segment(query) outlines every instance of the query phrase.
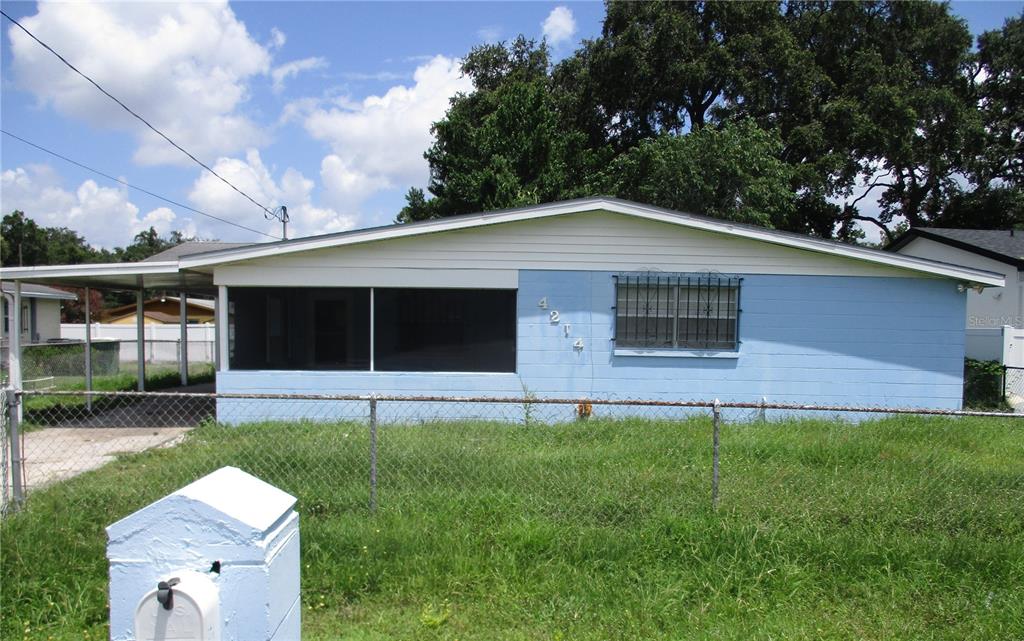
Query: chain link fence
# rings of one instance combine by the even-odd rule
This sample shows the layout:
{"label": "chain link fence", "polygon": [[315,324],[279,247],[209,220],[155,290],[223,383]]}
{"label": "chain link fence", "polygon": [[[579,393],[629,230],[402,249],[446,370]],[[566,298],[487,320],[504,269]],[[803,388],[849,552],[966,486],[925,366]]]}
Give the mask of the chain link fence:
{"label": "chain link fence", "polygon": [[[221,466],[236,466],[296,496],[302,521],[303,620],[316,638],[494,638],[496,632],[462,633],[509,613],[494,629],[511,629],[525,610],[540,611],[559,598],[567,604],[548,629],[529,628],[529,638],[667,638],[690,625],[699,632],[734,625],[730,638],[749,638],[748,618],[756,611],[771,617],[782,603],[811,627],[778,638],[846,638],[884,614],[868,637],[935,638],[1021,638],[1021,542],[1024,538],[1024,422],[1013,414],[891,408],[580,399],[148,393],[25,392],[14,394],[6,413],[10,453],[8,514],[0,522],[0,572],[4,582],[0,638],[106,638],[107,594],[104,527]],[[443,630],[428,628],[437,600],[451,596],[461,619]],[[661,617],[657,634],[619,625],[623,618]],[[692,623],[714,592],[727,599],[702,622]],[[410,627],[361,630],[368,621],[407,621]],[[870,599],[844,615],[832,606],[847,599]],[[580,608],[584,614],[562,637],[560,626]],[[822,633],[823,620],[841,614],[837,627]],[[955,628],[936,610],[959,613]],[[487,604],[476,615],[462,614],[476,602]],[[770,631],[771,620],[754,618],[753,625]]]}
{"label": "chain link fence", "polygon": [[[52,342],[24,345],[21,352],[23,387],[27,391],[86,390],[86,370],[85,343],[81,341],[56,341]],[[147,339],[144,343],[144,359],[148,389],[157,389],[180,384],[180,364],[183,356],[187,356],[190,378],[201,381],[213,380],[213,341],[188,340],[183,354],[181,341]],[[97,339],[91,345],[92,390],[113,391],[136,389],[138,359],[137,341]],[[0,378],[6,382],[8,361],[5,353]]]}
{"label": "chain link fence", "polygon": [[1011,367],[1007,366],[1003,368],[1004,372],[1002,380],[1003,386],[1003,397],[1012,408],[1024,410],[1024,368]]}
{"label": "chain link fence", "polygon": [[[1004,413],[895,408],[778,404],[574,399],[220,394],[26,391],[13,395],[7,410],[5,449],[15,455],[4,475],[4,496],[30,509],[37,496],[58,497],[63,503],[89,503],[99,494],[116,493],[125,510],[135,509],[224,465],[235,465],[299,497],[301,509],[315,513],[503,511],[607,522],[625,521],[649,510],[679,511],[742,504],[787,510],[844,500],[871,501],[876,509],[885,509],[894,485],[911,485],[914,492],[935,493],[942,504],[960,489],[980,501],[994,493],[1011,493],[1024,505],[1024,457],[1006,458],[1008,453],[1021,451],[1022,417]],[[1013,473],[981,487],[963,485],[992,465]]]}

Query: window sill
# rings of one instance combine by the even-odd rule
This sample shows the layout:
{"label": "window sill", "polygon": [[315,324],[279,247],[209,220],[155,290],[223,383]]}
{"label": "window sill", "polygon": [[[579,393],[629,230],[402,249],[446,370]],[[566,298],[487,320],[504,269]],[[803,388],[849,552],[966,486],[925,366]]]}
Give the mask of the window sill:
{"label": "window sill", "polygon": [[617,348],[612,352],[616,356],[663,357],[680,358],[710,358],[739,359],[739,351],[694,350],[680,350],[648,349],[626,348]]}

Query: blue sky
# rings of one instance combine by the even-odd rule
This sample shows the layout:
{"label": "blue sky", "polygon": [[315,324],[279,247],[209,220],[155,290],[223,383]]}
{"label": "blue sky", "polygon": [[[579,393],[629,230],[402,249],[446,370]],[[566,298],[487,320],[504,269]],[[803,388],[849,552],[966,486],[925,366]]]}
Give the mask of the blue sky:
{"label": "blue sky", "polygon": [[[442,115],[449,96],[468,87],[458,71],[458,58],[480,43],[517,36],[547,37],[557,58],[569,54],[582,39],[598,35],[604,11],[602,3],[509,2],[335,3],[264,2],[191,4],[117,3],[67,5],[3,2],[4,10],[183,145],[266,205],[288,204],[293,220],[290,236],[303,235],[388,223],[402,206],[407,188],[426,184],[427,167],[421,156],[429,142],[429,124]],[[257,208],[150,135],[110,101],[5,22],[2,31],[2,128],[91,166],[195,208],[272,234],[280,231]],[[91,243],[108,247],[128,243],[134,233],[151,225],[165,233],[173,229],[224,240],[260,240],[261,236],[216,222],[86,172],[4,136],[0,142],[3,212],[19,207],[42,224],[68,226],[83,234]],[[953,8],[977,34],[1024,10],[1024,2],[953,2]]]}

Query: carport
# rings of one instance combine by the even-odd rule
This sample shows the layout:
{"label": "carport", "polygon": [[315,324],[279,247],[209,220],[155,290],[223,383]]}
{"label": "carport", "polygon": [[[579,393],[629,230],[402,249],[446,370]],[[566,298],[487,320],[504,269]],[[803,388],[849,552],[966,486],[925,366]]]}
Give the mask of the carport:
{"label": "carport", "polygon": [[[189,295],[215,295],[215,367],[219,372],[222,359],[222,345],[226,344],[227,312],[223,288],[218,289],[213,283],[212,273],[180,269],[178,258],[185,256],[241,246],[233,243],[187,242],[140,262],[3,268],[0,278],[13,283],[13,291],[7,294],[11,310],[21,309],[22,283],[85,288],[85,367],[86,391],[92,391],[91,334],[91,314],[89,294],[92,289],[101,289],[136,292],[137,390],[145,391],[145,357],[144,302],[146,289],[179,293],[181,307],[179,320],[181,352],[179,363],[181,385],[188,385],[188,344],[186,302]],[[15,389],[22,389],[21,328],[20,314],[13,313],[10,320],[10,385]]]}

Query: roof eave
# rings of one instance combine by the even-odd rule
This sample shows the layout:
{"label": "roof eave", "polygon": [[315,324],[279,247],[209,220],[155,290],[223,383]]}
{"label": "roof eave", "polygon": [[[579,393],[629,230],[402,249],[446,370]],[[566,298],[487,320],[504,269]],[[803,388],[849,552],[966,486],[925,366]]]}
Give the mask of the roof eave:
{"label": "roof eave", "polygon": [[897,252],[913,240],[920,238],[936,242],[1013,266],[1019,269],[1024,269],[1024,259],[1011,256],[977,246],[967,242],[947,237],[940,234],[931,233],[926,229],[910,229],[895,240],[885,249],[888,251]]}
{"label": "roof eave", "polygon": [[591,211],[601,210],[644,218],[716,233],[724,233],[789,247],[860,260],[990,286],[1004,286],[1004,276],[992,272],[960,267],[883,251],[837,244],[808,237],[800,238],[784,236],[771,230],[763,230],[694,216],[661,208],[608,198],[593,198],[468,216],[455,219],[443,219],[408,225],[398,225],[346,234],[267,243],[255,248],[240,248],[209,253],[203,256],[185,257],[180,260],[182,268],[196,268],[298,252],[435,233]]}
{"label": "roof eave", "polygon": [[177,273],[180,269],[178,261],[164,261],[148,263],[99,263],[68,265],[52,265],[27,267],[5,268],[2,273],[3,278],[9,280],[29,280],[58,278],[66,276],[76,276],[89,275],[94,276],[117,275],[139,275]]}

